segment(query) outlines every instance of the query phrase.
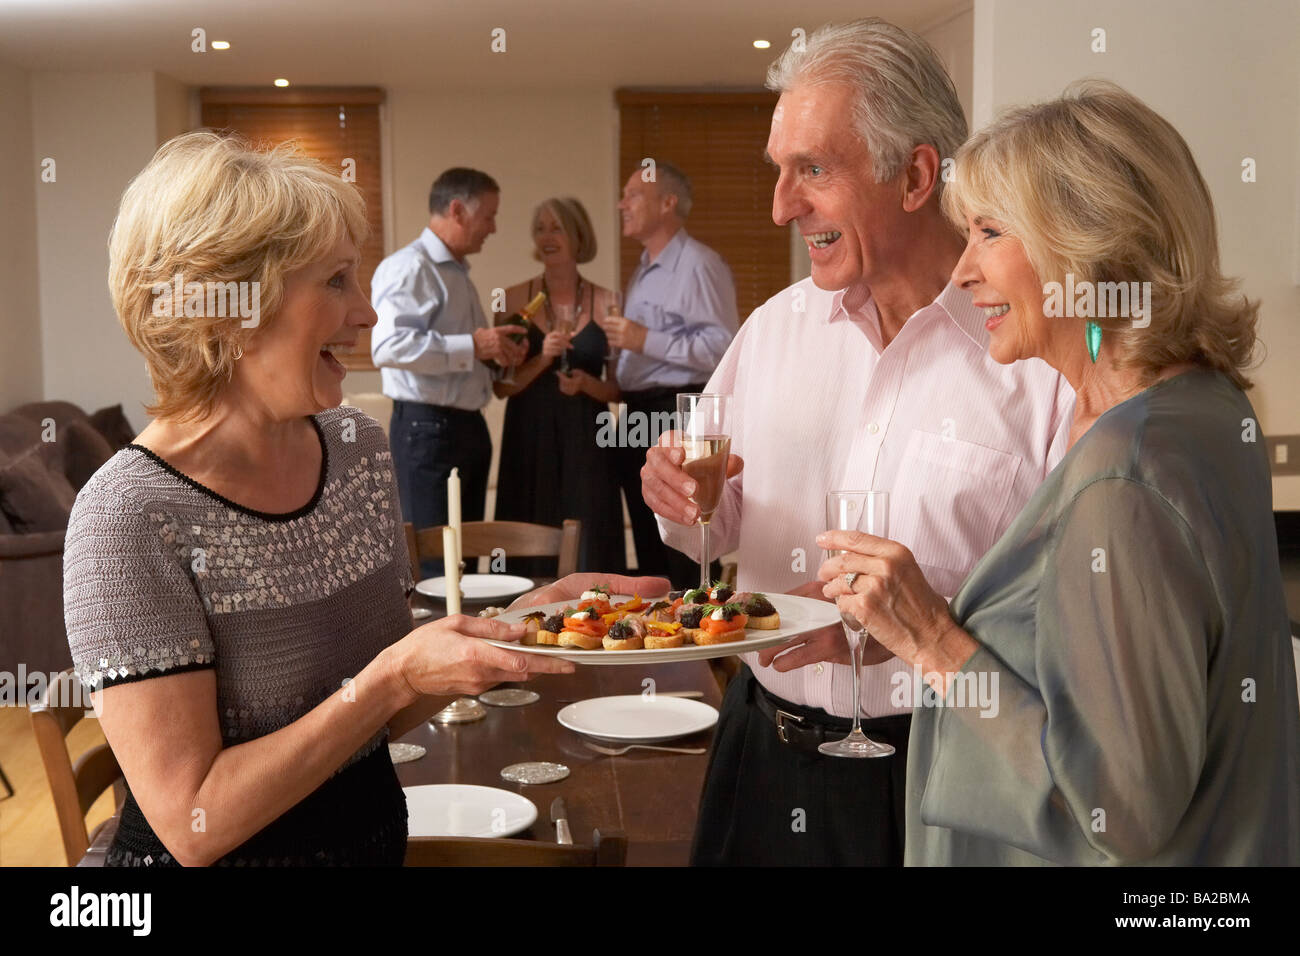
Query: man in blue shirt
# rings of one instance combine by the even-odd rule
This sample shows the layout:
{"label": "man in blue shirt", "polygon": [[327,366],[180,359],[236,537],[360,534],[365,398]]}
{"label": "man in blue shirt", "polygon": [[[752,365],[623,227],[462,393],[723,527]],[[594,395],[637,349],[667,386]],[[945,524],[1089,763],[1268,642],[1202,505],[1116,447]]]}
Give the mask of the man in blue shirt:
{"label": "man in blue shirt", "polygon": [[[653,513],[642,498],[640,470],[645,461],[646,448],[657,443],[658,433],[650,430],[658,414],[675,412],[677,393],[702,392],[738,329],[737,303],[731,271],[718,253],[688,235],[683,226],[693,203],[689,179],[676,167],[660,162],[650,169],[637,170],[627,179],[619,205],[624,235],[635,239],[644,247],[640,262],[627,287],[623,315],[600,319],[611,346],[621,350],[616,373],[629,420],[626,435],[648,435],[648,446],[618,448],[619,478],[631,517],[639,574],[667,574],[676,586],[697,581],[697,566],[678,551],[663,545]],[[638,429],[635,416],[645,416],[645,424]]]}
{"label": "man in blue shirt", "polygon": [[[492,395],[490,360],[504,366],[521,362],[527,348],[508,339],[511,327],[490,327],[468,272],[467,256],[478,252],[494,229],[501,189],[485,172],[456,167],[441,174],[431,188],[429,225],[414,242],[379,263],[372,280],[372,304],[379,318],[372,332],[372,360],[381,371],[384,392],[394,403],[389,435],[404,519],[420,529],[448,523],[446,483],[452,467],[458,467],[462,485],[462,519],[468,521],[483,520],[491,450],[490,436],[481,411]],[[427,576],[441,573],[441,562],[425,562],[421,572]]]}

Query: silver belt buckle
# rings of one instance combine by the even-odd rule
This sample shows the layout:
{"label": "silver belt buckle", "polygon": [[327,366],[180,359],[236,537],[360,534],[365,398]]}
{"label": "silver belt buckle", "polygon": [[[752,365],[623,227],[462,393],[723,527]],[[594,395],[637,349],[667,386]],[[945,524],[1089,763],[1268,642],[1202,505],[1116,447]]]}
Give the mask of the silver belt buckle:
{"label": "silver belt buckle", "polygon": [[778,708],[776,712],[776,720],[778,736],[781,741],[786,744],[790,744],[790,740],[787,738],[784,721],[788,720],[803,724],[805,719],[797,715],[786,712]]}

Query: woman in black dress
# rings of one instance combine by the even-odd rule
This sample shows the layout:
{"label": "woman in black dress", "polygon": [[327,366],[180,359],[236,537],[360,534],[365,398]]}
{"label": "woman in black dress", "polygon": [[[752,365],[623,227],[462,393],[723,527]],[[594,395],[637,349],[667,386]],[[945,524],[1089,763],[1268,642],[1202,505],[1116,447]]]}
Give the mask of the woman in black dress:
{"label": "woman in black dress", "polygon": [[[616,573],[625,565],[622,509],[612,449],[596,442],[610,403],[618,401],[619,391],[605,336],[593,316],[602,315],[615,300],[612,292],[581,277],[577,265],[593,260],[597,244],[588,214],[577,199],[551,198],[538,205],[533,216],[534,255],[543,263],[544,273],[506,290],[505,315],[514,314],[540,290],[547,294],[547,303],[528,328],[529,350],[527,360],[515,369],[513,382],[496,382],[496,395],[508,398],[498,474],[495,518],[558,526],[568,517],[583,522],[578,570]],[[555,574],[555,559],[505,557],[507,571],[531,576]],[[556,330],[556,314],[571,308],[574,330],[570,333]]]}

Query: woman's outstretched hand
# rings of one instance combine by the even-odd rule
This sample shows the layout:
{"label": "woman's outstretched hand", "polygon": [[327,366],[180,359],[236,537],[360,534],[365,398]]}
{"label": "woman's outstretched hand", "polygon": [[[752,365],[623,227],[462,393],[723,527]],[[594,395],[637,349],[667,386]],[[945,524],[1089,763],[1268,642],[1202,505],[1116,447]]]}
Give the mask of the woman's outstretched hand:
{"label": "woman's outstretched hand", "polygon": [[510,624],[496,620],[454,615],[424,625],[411,632],[393,647],[394,667],[399,678],[398,685],[409,690],[410,704],[422,695],[478,694],[502,682],[524,681],[540,673],[572,673],[575,665],[561,659],[509,650],[487,643],[483,638],[515,642],[524,635],[524,624]]}

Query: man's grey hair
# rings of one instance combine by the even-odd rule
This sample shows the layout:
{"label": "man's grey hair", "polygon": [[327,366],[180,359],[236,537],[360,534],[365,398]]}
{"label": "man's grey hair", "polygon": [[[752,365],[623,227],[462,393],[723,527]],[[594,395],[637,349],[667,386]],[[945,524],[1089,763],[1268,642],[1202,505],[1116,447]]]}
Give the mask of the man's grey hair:
{"label": "man's grey hair", "polygon": [[677,197],[676,213],[683,221],[689,216],[693,201],[693,189],[689,178],[677,167],[667,162],[655,162],[656,180],[661,195],[668,194]]}
{"label": "man's grey hair", "polygon": [[[792,45],[768,69],[766,88],[780,93],[805,84],[843,82],[854,87],[853,126],[872,156],[874,176],[879,183],[896,177],[908,163],[914,147],[928,143],[936,149],[941,160],[953,157],[968,135],[967,123],[954,85],[935,50],[922,37],[875,17],[821,27],[805,40],[802,51]],[[936,198],[942,189],[942,177],[936,182]]]}

